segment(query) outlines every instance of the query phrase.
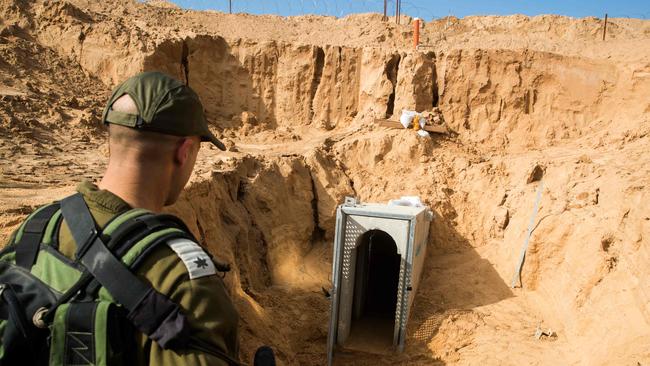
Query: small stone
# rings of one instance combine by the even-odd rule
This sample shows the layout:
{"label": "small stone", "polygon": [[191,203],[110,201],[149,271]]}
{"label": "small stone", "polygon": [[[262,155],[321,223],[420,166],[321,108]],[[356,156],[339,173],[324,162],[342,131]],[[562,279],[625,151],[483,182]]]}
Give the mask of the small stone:
{"label": "small stone", "polygon": [[591,158],[588,155],[584,154],[577,159],[576,163],[588,164],[593,162]]}
{"label": "small stone", "polygon": [[605,234],[601,239],[601,249],[605,252],[609,252],[610,248],[614,242],[614,237],[610,234]]}
{"label": "small stone", "polygon": [[20,27],[16,24],[11,24],[0,28],[0,36],[5,37],[15,36],[21,31]]}
{"label": "small stone", "polygon": [[68,107],[73,108],[79,108],[79,101],[74,96],[70,98],[66,101],[68,106]]}
{"label": "small stone", "polygon": [[252,112],[245,111],[241,113],[241,119],[242,125],[247,126],[255,126],[259,123],[256,117]]}
{"label": "small stone", "polygon": [[505,204],[508,197],[508,191],[505,191],[502,196],[502,197],[498,206],[503,206]]}
{"label": "small stone", "polygon": [[493,219],[499,229],[503,230],[508,226],[509,222],[509,210],[506,208],[502,206],[496,208],[493,218]]}
{"label": "small stone", "polygon": [[527,184],[541,180],[545,172],[545,167],[542,166],[538,164],[534,164],[536,165],[533,167],[528,175],[527,182]]}

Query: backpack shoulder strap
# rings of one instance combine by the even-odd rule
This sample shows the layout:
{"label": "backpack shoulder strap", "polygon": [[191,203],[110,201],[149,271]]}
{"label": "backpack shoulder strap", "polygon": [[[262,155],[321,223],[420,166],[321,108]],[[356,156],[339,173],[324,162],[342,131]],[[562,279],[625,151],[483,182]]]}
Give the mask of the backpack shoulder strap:
{"label": "backpack shoulder strap", "polygon": [[36,260],[41,242],[49,222],[58,210],[60,206],[58,201],[40,208],[27,219],[17,233],[14,241],[14,245],[17,265],[30,271]]}
{"label": "backpack shoulder strap", "polygon": [[[185,223],[179,218],[170,214],[156,214],[142,217],[138,219],[144,223],[147,229],[127,240],[123,243],[117,245],[116,255],[121,258],[123,263],[133,270],[137,268],[146,257],[160,245],[165,244],[181,259],[186,266],[191,279],[200,277],[218,272],[230,272],[230,265],[217,260],[207,251],[202,248]],[[196,264],[190,263],[199,257],[206,262],[198,269]]]}
{"label": "backpack shoulder strap", "polygon": [[[167,220],[163,220],[168,215],[155,215],[147,210],[139,209],[133,209],[140,211],[133,214],[125,213],[122,218],[117,218],[107,226],[102,233],[102,237],[107,246],[116,257],[121,259],[121,261],[133,271],[133,267],[130,261],[125,260],[125,256],[135,247],[139,248],[138,251],[143,250],[148,250],[153,245],[152,240],[161,236],[171,235],[183,235],[183,231]],[[91,279],[85,286],[85,292],[88,297],[93,298],[97,297],[102,286],[96,279]]]}
{"label": "backpack shoulder strap", "polygon": [[147,247],[158,238],[170,235],[178,235],[192,237],[191,234],[182,221],[174,216],[166,214],[149,214],[137,218],[130,224],[139,228],[139,230],[134,230],[130,231],[120,228],[115,234],[111,236],[111,240],[116,242],[114,245],[116,255],[121,258],[125,264],[130,265],[123,257],[136,247],[141,249]]}
{"label": "backpack shoulder strap", "polygon": [[195,239],[182,220],[173,215],[165,214],[159,214],[148,217],[142,221],[146,221],[147,230],[141,236],[132,238],[125,245],[121,245],[117,253],[125,264],[133,269],[145,257],[160,244],[172,239],[182,238],[195,241]]}

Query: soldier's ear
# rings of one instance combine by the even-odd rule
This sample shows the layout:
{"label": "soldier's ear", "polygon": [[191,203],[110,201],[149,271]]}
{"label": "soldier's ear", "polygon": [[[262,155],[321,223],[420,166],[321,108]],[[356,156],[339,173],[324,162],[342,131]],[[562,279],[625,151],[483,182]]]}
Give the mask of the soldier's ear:
{"label": "soldier's ear", "polygon": [[196,143],[193,138],[187,137],[183,137],[185,138],[180,139],[176,149],[174,158],[176,163],[183,166],[192,155],[194,150],[194,146]]}

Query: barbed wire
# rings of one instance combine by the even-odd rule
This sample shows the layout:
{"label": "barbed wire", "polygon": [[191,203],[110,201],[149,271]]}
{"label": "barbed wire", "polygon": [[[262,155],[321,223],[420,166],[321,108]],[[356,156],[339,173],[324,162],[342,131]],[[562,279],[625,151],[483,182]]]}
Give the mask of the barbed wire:
{"label": "barbed wire", "polygon": [[638,19],[642,19],[647,20],[645,19],[650,19],[650,12],[646,12],[648,13],[643,13],[633,14],[635,13],[629,14],[623,14],[611,13],[610,12],[609,17],[614,18],[621,18]]}
{"label": "barbed wire", "polygon": [[[356,13],[383,13],[384,0],[274,0],[270,1],[252,0],[232,0],[232,12],[239,13],[290,15],[313,14],[341,17]],[[428,21],[443,18],[449,15],[454,15],[452,11],[440,13],[433,9],[442,9],[439,3],[435,7],[424,6],[412,0],[402,0],[402,14],[421,18]],[[229,0],[170,0],[183,8],[210,9],[227,13],[229,9]],[[632,13],[628,12],[624,13],[611,12],[607,14],[612,18],[627,18],[650,19],[650,12]],[[395,12],[396,0],[387,0],[387,16],[394,16]],[[604,17],[604,13],[600,15],[593,15],[599,17]]]}

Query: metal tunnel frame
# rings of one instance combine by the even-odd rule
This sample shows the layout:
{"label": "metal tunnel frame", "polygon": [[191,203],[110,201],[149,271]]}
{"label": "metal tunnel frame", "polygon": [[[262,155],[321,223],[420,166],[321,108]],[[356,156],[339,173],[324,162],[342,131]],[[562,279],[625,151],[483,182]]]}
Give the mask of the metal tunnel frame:
{"label": "metal tunnel frame", "polygon": [[[350,286],[354,287],[356,250],[364,233],[373,230],[381,230],[386,232],[383,227],[362,228],[356,227],[353,218],[382,219],[394,220],[402,225],[408,224],[406,247],[401,250],[398,244],[399,238],[391,236],[395,242],[400,259],[400,267],[397,294],[393,340],[393,345],[400,353],[404,349],[406,330],[410,306],[418,283],[424,257],[419,258],[414,272],[414,258],[420,255],[424,256],[423,247],[425,247],[428,234],[429,222],[432,218],[432,212],[425,207],[417,208],[412,207],[358,204],[355,200],[346,199],[346,203],[338,207],[336,218],[336,228],[334,242],[334,253],[332,267],[332,283],[329,331],[327,345],[328,366],[332,364],[336,346],[339,342],[339,336],[346,337],[349,333],[352,298],[355,292],[350,293]],[[341,309],[342,301],[347,305],[346,309]],[[342,283],[343,278],[347,279],[346,283]]]}

